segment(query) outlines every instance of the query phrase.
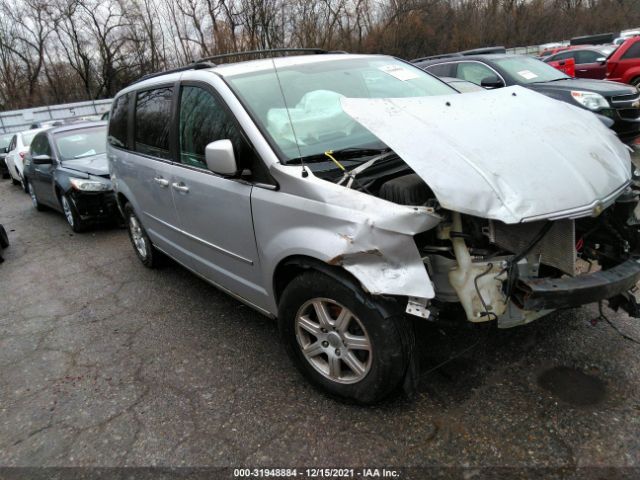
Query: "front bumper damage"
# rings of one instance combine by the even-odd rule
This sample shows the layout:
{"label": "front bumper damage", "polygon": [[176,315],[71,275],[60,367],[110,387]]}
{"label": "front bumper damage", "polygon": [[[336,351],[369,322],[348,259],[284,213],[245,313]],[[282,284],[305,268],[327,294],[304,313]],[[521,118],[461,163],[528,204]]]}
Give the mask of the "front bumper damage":
{"label": "front bumper damage", "polygon": [[513,298],[518,307],[527,310],[537,310],[556,309],[581,306],[585,304],[609,299],[626,292],[633,288],[640,279],[640,258],[628,260],[613,268],[571,278],[521,278],[516,282]]}

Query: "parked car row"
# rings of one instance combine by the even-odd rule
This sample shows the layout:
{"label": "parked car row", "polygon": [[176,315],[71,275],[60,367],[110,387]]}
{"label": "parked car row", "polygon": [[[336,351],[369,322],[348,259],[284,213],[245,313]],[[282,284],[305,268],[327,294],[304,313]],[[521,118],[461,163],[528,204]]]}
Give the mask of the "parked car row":
{"label": "parked car row", "polygon": [[105,155],[107,132],[107,122],[82,122],[24,131],[14,134],[10,146],[15,146],[7,154],[7,162],[14,184],[20,184],[26,193],[30,195],[33,206],[38,210],[49,208],[62,212],[73,231],[80,232],[97,223],[118,222],[120,217],[116,204]]}
{"label": "parked car row", "polygon": [[[609,111],[622,138],[628,133],[620,110],[636,109],[637,89],[605,81],[601,84],[577,83],[543,62],[525,57],[484,52],[408,62],[382,55],[354,55],[313,50],[314,55],[294,55],[217,65],[215,56],[180,68],[147,76],[116,94],[108,123],[94,123],[52,128],[36,133],[26,159],[23,178],[36,209],[46,206],[62,211],[73,230],[118,210],[124,216],[133,250],[143,265],[154,269],[165,255],[266,316],[277,318],[282,339],[293,362],[311,383],[332,395],[364,403],[376,402],[404,385],[413,385],[418,374],[414,322],[495,323],[502,329],[527,324],[555,310],[600,301],[639,317],[640,308],[630,291],[640,279],[640,216],[628,147],[594,114]],[[580,262],[598,267],[581,274]]]}
{"label": "parked car row", "polygon": [[449,55],[414,59],[413,63],[430,73],[442,78],[459,78],[488,89],[493,89],[518,85],[550,97],[590,111],[600,116],[606,125],[610,125],[623,142],[631,144],[640,136],[640,93],[636,87],[612,81],[578,79],[570,77],[540,60],[528,56],[499,53],[478,54],[473,51]]}

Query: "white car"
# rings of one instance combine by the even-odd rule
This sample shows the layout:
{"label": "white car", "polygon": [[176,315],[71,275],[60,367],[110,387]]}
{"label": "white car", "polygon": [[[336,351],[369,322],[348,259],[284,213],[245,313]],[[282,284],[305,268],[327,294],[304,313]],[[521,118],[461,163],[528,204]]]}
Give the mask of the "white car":
{"label": "white car", "polygon": [[14,185],[21,184],[24,189],[23,174],[23,163],[25,155],[28,153],[31,142],[37,133],[38,133],[46,129],[42,128],[40,129],[32,129],[16,133],[13,137],[9,145],[9,152],[6,157],[5,161]]}

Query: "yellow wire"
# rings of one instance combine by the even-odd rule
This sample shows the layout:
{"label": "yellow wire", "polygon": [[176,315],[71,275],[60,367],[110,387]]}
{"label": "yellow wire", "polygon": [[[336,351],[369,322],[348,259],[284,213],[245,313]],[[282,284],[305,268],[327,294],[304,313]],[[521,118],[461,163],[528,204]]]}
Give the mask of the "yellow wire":
{"label": "yellow wire", "polygon": [[346,171],[346,168],[338,161],[332,156],[333,152],[333,150],[329,150],[323,153],[334,162],[342,171]]}

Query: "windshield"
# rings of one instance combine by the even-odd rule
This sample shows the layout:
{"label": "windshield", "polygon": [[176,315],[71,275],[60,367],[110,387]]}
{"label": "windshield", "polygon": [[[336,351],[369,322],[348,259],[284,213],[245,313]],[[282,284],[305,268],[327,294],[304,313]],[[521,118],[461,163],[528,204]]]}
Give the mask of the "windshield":
{"label": "windshield", "polygon": [[9,146],[10,143],[13,136],[13,134],[3,134],[5,135],[0,135],[0,149],[3,149]]}
{"label": "windshield", "polygon": [[571,78],[555,68],[535,58],[523,56],[514,56],[495,59],[492,61],[508,74],[517,82],[521,84],[527,84],[552,81]]}
{"label": "windshield", "polygon": [[76,130],[66,131],[59,133],[54,136],[57,149],[62,161],[75,159],[102,154],[106,152],[106,144],[107,126],[96,127]]}
{"label": "windshield", "polygon": [[379,98],[418,97],[453,94],[458,93],[444,83],[416,67],[388,57],[354,58],[346,55],[344,60],[303,61],[299,63],[265,70],[248,72],[227,76],[229,84],[283,155],[285,163],[303,157],[322,156],[328,150],[382,149],[387,147],[379,139],[342,111],[340,100],[345,97],[352,98]]}

